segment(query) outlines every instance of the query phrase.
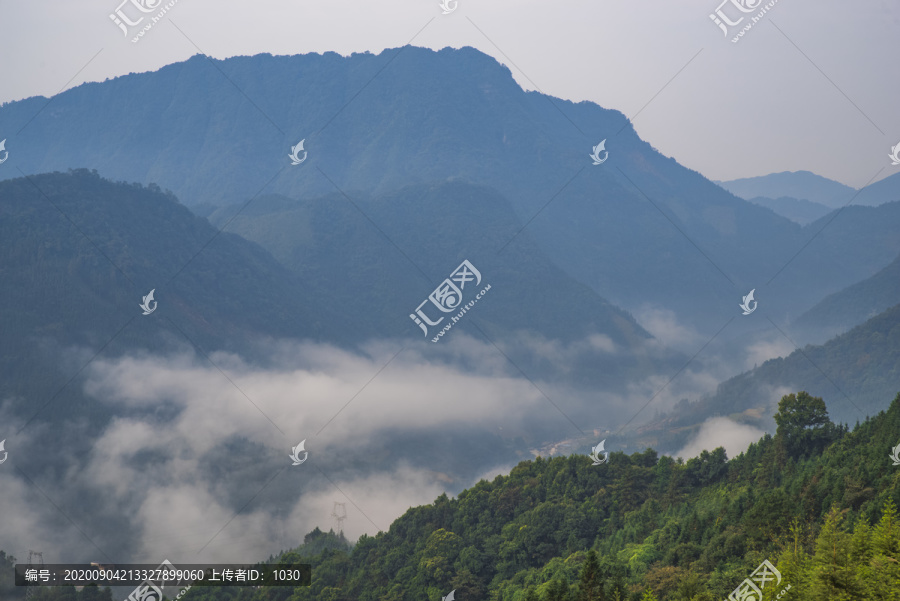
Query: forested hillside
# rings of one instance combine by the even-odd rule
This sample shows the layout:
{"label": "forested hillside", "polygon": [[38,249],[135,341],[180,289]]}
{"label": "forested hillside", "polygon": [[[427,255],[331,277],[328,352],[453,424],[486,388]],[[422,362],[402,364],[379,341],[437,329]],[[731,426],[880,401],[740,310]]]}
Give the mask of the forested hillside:
{"label": "forested hillside", "polygon": [[[193,588],[182,598],[186,601],[437,601],[454,589],[457,601],[506,601],[709,600],[726,598],[766,559],[780,572],[781,582],[764,587],[765,599],[772,599],[789,585],[790,599],[900,599],[900,525],[896,506],[900,503],[900,466],[893,466],[889,454],[900,438],[900,394],[887,411],[851,429],[830,422],[823,400],[802,392],[782,397],[776,417],[776,436],[767,435],[731,461],[720,448],[685,461],[659,455],[651,449],[635,454],[612,453],[608,463],[596,466],[580,455],[521,462],[509,475],[481,482],[452,500],[443,494],[431,505],[411,508],[386,531],[373,537],[363,536],[352,549],[332,533],[311,532],[299,547],[270,560],[311,562],[312,586],[293,589]],[[103,599],[55,589],[42,592],[39,601]]]}

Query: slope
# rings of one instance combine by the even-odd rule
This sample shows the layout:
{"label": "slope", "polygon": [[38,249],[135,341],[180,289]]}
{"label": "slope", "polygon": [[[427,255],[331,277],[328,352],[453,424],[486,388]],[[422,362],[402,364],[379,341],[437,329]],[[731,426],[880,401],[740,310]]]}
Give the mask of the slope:
{"label": "slope", "polygon": [[854,199],[854,204],[876,206],[888,202],[900,201],[900,173],[895,173],[876,182],[862,189]]}
{"label": "slope", "polygon": [[[385,532],[362,537],[351,551],[336,536],[315,531],[306,536],[304,545],[270,560],[311,563],[313,585],[285,590],[260,590],[239,598],[248,601],[274,600],[439,599],[453,590],[458,601],[483,599],[560,601],[628,599],[707,600],[726,598],[766,558],[780,571],[777,591],[791,584],[791,597],[803,601],[826,598],[887,599],[900,573],[900,532],[896,523],[900,484],[888,455],[900,428],[900,395],[887,410],[850,432],[827,421],[808,430],[812,437],[801,436],[802,425],[763,438],[729,462],[721,448],[683,463],[649,449],[630,455],[613,453],[608,464],[594,467],[584,455],[521,462],[506,476],[479,482],[453,500],[442,494],[430,505],[411,508]],[[188,601],[223,599],[230,589],[196,587],[184,598]],[[816,403],[801,393],[793,401]],[[790,415],[790,396],[781,415]],[[649,587],[655,596],[641,597]]]}
{"label": "slope", "polygon": [[[480,339],[483,333],[504,346],[505,351],[529,376],[557,376],[566,372],[568,384],[588,383],[606,389],[622,389],[630,378],[643,377],[660,368],[671,369],[677,362],[677,355],[650,351],[650,336],[626,313],[552,264],[523,227],[506,199],[490,188],[457,182],[430,185],[418,185],[370,198],[363,194],[334,194],[317,198],[293,200],[277,195],[260,197],[234,218],[238,207],[224,207],[209,217],[214,224],[230,223],[227,229],[260,244],[314,288],[328,291],[329,302],[346,310],[348,315],[362,317],[384,337],[400,336],[423,341],[423,333],[408,316],[461,261],[468,260],[481,272],[481,289],[490,283],[491,291],[456,325],[447,340],[462,331]],[[563,366],[545,356],[545,344],[559,344],[584,346]],[[429,341],[438,328],[429,328]]]}
{"label": "slope", "polygon": [[809,338],[814,336],[823,339],[857,325],[900,302],[900,255],[892,263],[871,277],[848,287],[827,297],[799,318],[794,325],[795,329],[806,331],[805,337]]}
{"label": "slope", "polygon": [[[112,355],[128,351],[171,349],[173,344],[211,350],[224,349],[252,354],[254,342],[265,335],[345,341],[360,334],[345,327],[308,287],[303,285],[263,249],[232,234],[222,234],[157,188],[112,183],[84,170],[67,173],[44,174],[0,182],[0,274],[5,284],[0,290],[0,387],[0,399],[15,399],[15,407],[30,414],[64,384],[96,352]],[[154,288],[156,311],[144,316],[138,304]],[[76,386],[68,386],[62,398],[77,394]]]}
{"label": "slope", "polygon": [[771,198],[759,196],[748,199],[752,203],[769,208],[778,214],[783,216],[802,225],[810,223],[822,217],[830,212],[830,208],[822,204],[810,201],[787,197]]}

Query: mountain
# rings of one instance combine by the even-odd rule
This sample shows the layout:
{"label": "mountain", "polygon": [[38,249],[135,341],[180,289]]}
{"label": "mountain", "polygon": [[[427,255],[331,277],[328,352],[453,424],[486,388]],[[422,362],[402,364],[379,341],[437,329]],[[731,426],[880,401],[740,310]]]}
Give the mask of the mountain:
{"label": "mountain", "polygon": [[[426,337],[409,316],[462,261],[467,260],[481,273],[480,289],[490,284],[491,290],[453,328],[453,337],[465,332],[480,340],[485,333],[530,377],[557,377],[564,370],[567,383],[621,391],[630,379],[648,376],[654,368],[677,369],[678,354],[649,352],[651,337],[632,317],[572,277],[549,260],[518,219],[509,201],[493,189],[462,182],[448,182],[414,186],[368,198],[365,194],[335,194],[296,201],[280,195],[261,196],[236,216],[239,206],[225,207],[212,214],[209,220],[263,246],[304,281],[314,283],[315,289],[328,290],[329,301],[350,315],[364,316],[368,324],[385,337],[400,336],[431,342],[442,325],[429,328]],[[564,366],[550,360],[539,348],[545,343],[583,346],[583,351],[572,355]]]}
{"label": "mountain", "polygon": [[[389,194],[410,186],[460,181],[487,187],[507,199],[520,222],[553,262],[610,302],[634,313],[646,306],[672,311],[684,322],[710,336],[734,313],[735,301],[755,287],[779,315],[797,316],[827,295],[873,274],[900,253],[900,240],[887,249],[852,246],[830,248],[816,232],[734,196],[640,140],[623,114],[587,102],[575,103],[520,89],[508,69],[473,48],[435,51],[409,46],[373,54],[235,57],[221,62],[198,56],[152,73],[133,74],[68,90],[51,99],[33,98],[0,106],[0,131],[23,131],[6,142],[10,157],[0,170],[0,177],[87,166],[112,179],[159,184],[207,216],[211,207],[246,203],[262,193],[304,200],[336,193]],[[302,139],[309,156],[301,165],[291,165],[286,154]],[[898,224],[885,218],[867,235],[890,238]],[[593,166],[587,154],[604,139],[609,160]],[[834,254],[843,259],[834,270]]]}
{"label": "mountain", "polygon": [[[350,329],[320,297],[260,247],[233,234],[222,233],[181,205],[175,197],[154,187],[113,183],[83,169],[70,172],[37,175],[0,182],[0,275],[5,283],[0,290],[0,399],[16,399],[15,406],[29,415],[73,376],[94,352],[111,356],[126,351],[162,351],[179,345],[202,349],[239,351],[252,354],[257,340],[267,337],[284,336],[347,343],[368,332]],[[146,316],[138,305],[152,289],[157,310]],[[64,397],[80,394],[75,386],[67,388]]]}
{"label": "mountain", "polygon": [[804,314],[795,322],[794,326],[808,333],[806,337],[814,335],[823,338],[837,334],[857,325],[900,302],[900,255],[893,262],[870,278],[852,285],[834,294],[830,295]]}
{"label": "mountain", "polygon": [[747,200],[753,203],[771,209],[776,213],[802,225],[806,225],[820,218],[829,213],[832,209],[825,205],[819,203],[788,197],[780,197],[776,199],[758,196]]}
{"label": "mountain", "polygon": [[[229,224],[227,229],[263,246],[305,281],[311,281],[328,290],[333,303],[355,314],[366,314],[366,319],[387,335],[402,317],[402,332],[420,332],[407,316],[435,285],[465,258],[481,271],[483,282],[492,284],[491,302],[478,306],[477,317],[488,322],[490,330],[531,330],[552,338],[570,341],[594,332],[608,335],[614,343],[629,346],[650,338],[630,317],[566,274],[546,258],[516,216],[509,201],[492,189],[461,182],[449,182],[415,186],[369,198],[362,194],[351,195],[352,201],[339,194],[295,201],[277,194],[260,198],[234,218],[239,207],[225,207],[209,216],[215,225]],[[504,250],[504,244],[515,236],[521,243]]]}
{"label": "mountain", "polygon": [[716,182],[725,189],[740,197],[748,200],[756,197],[777,198],[786,197],[818,203],[834,209],[845,206],[856,193],[856,189],[807,171],[787,172]]}
{"label": "mountain", "polygon": [[[876,206],[888,202],[900,201],[900,173],[894,173],[894,174],[884,178],[862,189],[853,201],[854,204],[863,205]],[[889,166],[888,169],[896,170],[899,167],[893,167]]]}

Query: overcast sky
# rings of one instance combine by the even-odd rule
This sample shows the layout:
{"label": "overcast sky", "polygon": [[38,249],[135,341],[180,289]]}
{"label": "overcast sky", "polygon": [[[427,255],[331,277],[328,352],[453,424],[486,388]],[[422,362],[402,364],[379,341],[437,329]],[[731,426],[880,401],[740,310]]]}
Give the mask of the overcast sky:
{"label": "overcast sky", "polygon": [[[900,142],[900,78],[896,77],[900,1],[780,0],[735,44],[709,19],[722,0],[553,0],[459,0],[455,11],[443,16],[438,0],[178,0],[165,18],[134,45],[109,18],[123,0],[45,0],[38,2],[0,0],[0,33],[5,55],[0,67],[0,103],[36,95],[48,96],[86,81],[99,81],[132,72],[152,71],[200,52],[219,58],[267,52],[277,54],[377,52],[409,43],[430,48],[473,46],[505,63],[522,86],[574,101],[587,100],[621,111],[634,121],[637,133],[663,153],[713,179],[728,179],[806,169],[856,187],[898,172],[888,158],[891,147]],[[742,14],[727,0],[722,13],[734,21]],[[129,1],[122,11],[139,15]],[[761,0],[732,0],[753,5]],[[154,5],[160,0],[132,0]],[[750,21],[751,12],[735,30]]]}

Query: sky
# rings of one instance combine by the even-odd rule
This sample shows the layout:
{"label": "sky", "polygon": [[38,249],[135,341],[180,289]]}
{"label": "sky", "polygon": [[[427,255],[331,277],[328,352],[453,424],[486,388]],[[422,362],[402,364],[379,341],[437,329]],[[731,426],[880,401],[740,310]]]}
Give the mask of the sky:
{"label": "sky", "polygon": [[[648,0],[643,2],[582,0],[539,2],[535,0],[450,1],[451,13],[443,14],[439,0],[252,0],[169,0],[170,11],[135,44],[109,17],[118,8],[135,20],[139,14],[131,1],[156,8],[161,0],[98,0],[23,2],[0,0],[0,34],[8,54],[0,66],[0,103],[38,95],[50,96],[81,83],[154,70],[201,52],[219,59],[240,55],[374,52],[410,44],[432,48],[473,46],[508,66],[521,87],[576,101],[586,100],[620,111],[633,120],[638,134],[662,153],[716,181],[806,169],[857,188],[897,172],[886,156],[900,140],[900,79],[894,66],[900,20],[900,2],[889,0],[855,2],[779,0]],[[726,36],[709,16],[719,8],[733,23],[742,15],[735,3],[769,11],[734,44],[730,39],[757,11],[749,13]]]}

